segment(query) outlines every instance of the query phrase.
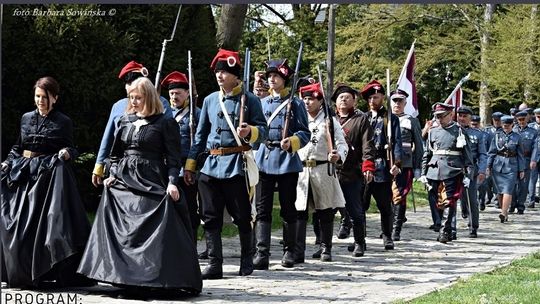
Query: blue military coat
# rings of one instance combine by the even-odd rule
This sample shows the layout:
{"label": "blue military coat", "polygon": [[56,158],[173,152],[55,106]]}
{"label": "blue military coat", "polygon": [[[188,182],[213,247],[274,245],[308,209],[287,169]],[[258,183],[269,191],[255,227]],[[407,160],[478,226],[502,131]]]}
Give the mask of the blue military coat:
{"label": "blue military coat", "polygon": [[[268,137],[267,141],[260,145],[257,151],[256,160],[259,170],[267,174],[277,175],[294,172],[302,172],[303,168],[301,160],[295,152],[306,145],[310,138],[311,133],[308,127],[307,113],[303,103],[297,96],[293,97],[291,105],[291,116],[289,120],[288,136],[290,137],[291,145],[290,151],[284,151],[276,144],[282,140],[282,132],[285,121],[287,106],[284,106],[279,109],[283,102],[287,102],[289,96],[286,92],[282,92],[281,96],[269,96],[261,100],[262,109],[268,125]],[[278,109],[279,110],[271,121],[268,121]]]}
{"label": "blue military coat", "polygon": [[475,177],[478,174],[485,174],[487,166],[487,152],[485,140],[485,134],[483,131],[469,127],[464,127],[463,130],[467,135],[469,139],[470,145],[470,149],[472,160],[471,160],[474,165],[475,172],[471,172],[471,178]]}
{"label": "blue military coat", "polygon": [[[238,145],[223,115],[229,115],[235,128],[239,126],[239,119],[242,90],[241,84],[233,89],[231,93],[227,94],[222,90],[213,93],[206,97],[201,110],[200,119],[194,142],[189,152],[185,167],[186,170],[195,171],[197,157],[205,150],[217,149],[221,147],[237,147]],[[231,178],[237,175],[244,175],[243,164],[243,159],[241,153],[234,153],[223,155],[209,155],[204,164],[201,170],[202,173],[220,179]],[[248,139],[251,144],[256,143],[260,143],[266,140],[268,135],[268,129],[259,98],[249,92],[246,92],[246,105],[244,115],[244,122],[251,126],[251,132]],[[223,114],[220,104],[220,100],[223,100],[226,109],[228,113]]]}
{"label": "blue military coat", "polygon": [[525,170],[529,170],[529,164],[531,160],[531,157],[533,153],[533,149],[537,146],[535,144],[537,136],[537,131],[529,126],[522,128],[518,126],[513,127],[513,132],[514,132],[520,135],[522,147],[523,147],[523,154],[525,161]]}
{"label": "blue military coat", "polygon": [[[182,108],[176,108],[176,107],[172,109],[172,115],[179,125],[180,129],[181,143],[181,157],[185,160],[188,156],[191,144],[190,135],[190,126],[189,128],[190,117],[189,104]],[[194,121],[195,119],[195,125],[197,127],[201,111],[197,106],[195,109]]]}

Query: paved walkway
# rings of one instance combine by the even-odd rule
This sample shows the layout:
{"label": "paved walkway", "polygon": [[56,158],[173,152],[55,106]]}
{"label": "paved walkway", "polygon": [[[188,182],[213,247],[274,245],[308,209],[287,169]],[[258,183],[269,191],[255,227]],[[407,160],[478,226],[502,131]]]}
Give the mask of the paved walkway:
{"label": "paved walkway", "polygon": [[[352,258],[346,248],[352,237],[347,240],[339,240],[334,236],[333,262],[325,263],[311,259],[292,269],[285,269],[279,265],[281,256],[278,234],[274,232],[270,271],[255,271],[250,277],[240,277],[236,275],[239,265],[239,238],[224,239],[224,279],[205,281],[203,291],[199,297],[182,299],[178,301],[202,303],[279,303],[283,302],[306,303],[350,303],[354,302],[371,303],[386,303],[400,299],[410,299],[447,286],[461,278],[466,278],[475,273],[488,271],[532,252],[540,250],[540,235],[537,230],[540,225],[540,209],[529,210],[523,215],[511,214],[509,222],[502,225],[497,218],[498,210],[489,206],[482,214],[478,239],[468,239],[467,222],[458,218],[458,240],[445,245],[435,241],[437,234],[427,228],[431,222],[429,210],[421,209],[415,214],[408,210],[408,221],[404,226],[402,241],[396,243],[396,250],[385,251],[379,238],[379,215],[373,214],[368,216],[368,249],[364,257]],[[62,296],[65,303],[76,303],[67,301],[67,296],[77,293],[77,304],[110,303],[144,303],[139,301],[114,298],[117,289],[106,285],[83,289],[54,291],[55,300]],[[22,304],[26,297],[34,297],[34,304],[38,293],[4,288],[2,292],[2,303],[15,303],[15,295],[22,295]],[[310,257],[315,250],[312,230],[309,225],[306,256]],[[173,300],[154,300],[155,303],[171,303]],[[206,261],[201,261],[201,267],[206,266]],[[11,302],[5,300],[12,296]]]}

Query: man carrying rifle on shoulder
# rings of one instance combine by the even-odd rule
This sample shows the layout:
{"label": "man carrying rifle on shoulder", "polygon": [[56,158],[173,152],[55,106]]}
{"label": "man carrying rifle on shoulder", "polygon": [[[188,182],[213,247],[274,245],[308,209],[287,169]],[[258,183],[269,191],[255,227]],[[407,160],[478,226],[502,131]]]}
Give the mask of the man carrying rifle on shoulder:
{"label": "man carrying rifle on shoulder", "polygon": [[[178,122],[181,139],[181,144],[180,148],[182,159],[182,164],[185,165],[191,145],[190,114],[190,110],[189,81],[185,74],[177,71],[173,71],[165,77],[161,83],[163,88],[168,89],[172,110],[173,118]],[[198,211],[197,194],[197,183],[186,184],[183,180],[179,182],[179,186],[185,196],[188,207],[194,242],[197,243],[197,230],[200,223],[200,219]],[[194,126],[196,126],[200,116],[200,109],[193,104],[194,111]],[[183,178],[183,167],[179,175]]]}
{"label": "man carrying rifle on shoulder", "polygon": [[[270,96],[260,100],[269,130],[268,139],[259,148],[256,155],[256,159],[260,172],[260,181],[257,187],[256,209],[257,209],[255,232],[257,243],[257,251],[254,261],[254,268],[260,270],[266,270],[269,266],[272,214],[274,191],[276,183],[279,194],[279,201],[281,208],[280,214],[283,221],[283,256],[281,262],[282,267],[293,267],[295,262],[303,262],[303,260],[295,261],[294,251],[297,235],[297,213],[295,208],[296,194],[296,186],[299,174],[302,170],[302,163],[296,152],[309,141],[310,133],[308,126],[307,114],[302,102],[295,95],[295,84],[290,91],[286,88],[295,72],[288,65],[286,59],[278,59],[267,62],[266,75],[270,89]],[[305,234],[305,221],[302,227]]]}
{"label": "man carrying rifle on shoulder", "polygon": [[308,115],[311,138],[307,145],[298,151],[304,169],[299,175],[297,188],[298,196],[295,204],[303,225],[303,233],[298,234],[298,242],[297,257],[305,257],[305,231],[309,208],[318,214],[321,239],[319,254],[312,256],[324,262],[332,261],[331,253],[334,218],[337,208],[345,208],[345,199],[342,192],[337,175],[332,172],[331,168],[337,164],[342,164],[347,155],[348,147],[341,127],[325,103],[323,91],[319,82],[303,87],[300,90]]}
{"label": "man carrying rifle on shoulder", "polygon": [[[202,167],[198,181],[198,186],[202,207],[202,215],[209,258],[209,263],[202,273],[202,279],[221,279],[223,275],[222,267],[223,261],[221,232],[223,224],[223,214],[225,206],[231,216],[239,231],[241,257],[239,275],[243,276],[250,275],[253,271],[252,232],[251,219],[251,207],[244,170],[243,152],[251,149],[251,144],[265,142],[268,130],[259,99],[251,93],[244,89],[240,79],[241,65],[238,52],[220,49],[209,67],[214,71],[220,90],[211,94],[204,99],[196,134],[184,168],[184,179],[187,184],[195,183],[196,159],[205,149],[210,152]],[[238,145],[235,138],[236,134],[243,141],[244,145]],[[243,94],[245,97],[245,107],[241,107]],[[229,117],[234,128],[229,127]]]}
{"label": "man carrying rifle on shoulder", "polygon": [[[364,200],[364,212],[369,209],[370,202],[372,194],[375,199],[378,208],[380,212],[383,242],[385,250],[394,250],[394,244],[392,239],[393,219],[392,194],[392,181],[396,175],[400,173],[402,150],[401,134],[399,120],[397,116],[384,106],[385,96],[385,91],[383,86],[378,81],[373,80],[364,87],[361,92],[362,97],[368,102],[369,108],[368,116],[372,127],[374,131],[374,137],[373,139],[376,151],[375,161],[375,171],[373,181],[367,185]],[[390,124],[391,134],[391,139],[388,130],[388,124]]]}

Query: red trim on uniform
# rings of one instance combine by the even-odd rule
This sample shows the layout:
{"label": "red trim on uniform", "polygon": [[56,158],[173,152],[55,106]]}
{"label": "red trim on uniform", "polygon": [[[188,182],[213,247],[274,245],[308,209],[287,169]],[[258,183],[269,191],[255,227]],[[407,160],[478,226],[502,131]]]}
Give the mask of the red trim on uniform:
{"label": "red trim on uniform", "polygon": [[362,172],[365,172],[369,171],[374,172],[375,170],[375,165],[373,161],[369,160],[364,160],[362,164]]}

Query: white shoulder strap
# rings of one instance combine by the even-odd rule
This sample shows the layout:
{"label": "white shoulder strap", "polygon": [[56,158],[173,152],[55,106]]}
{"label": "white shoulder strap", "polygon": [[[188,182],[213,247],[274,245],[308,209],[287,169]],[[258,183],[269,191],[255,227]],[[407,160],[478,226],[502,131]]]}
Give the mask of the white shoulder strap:
{"label": "white shoulder strap", "polygon": [[231,120],[227,111],[225,107],[221,93],[220,91],[220,96],[219,101],[222,111],[226,121],[230,128],[232,133],[234,136],[236,141],[239,146],[242,146],[242,143]]}
{"label": "white shoulder strap", "polygon": [[267,122],[267,125],[270,126],[270,124],[275,118],[281,110],[291,102],[291,101],[290,97],[287,101],[281,103],[272,114],[269,118]]}

